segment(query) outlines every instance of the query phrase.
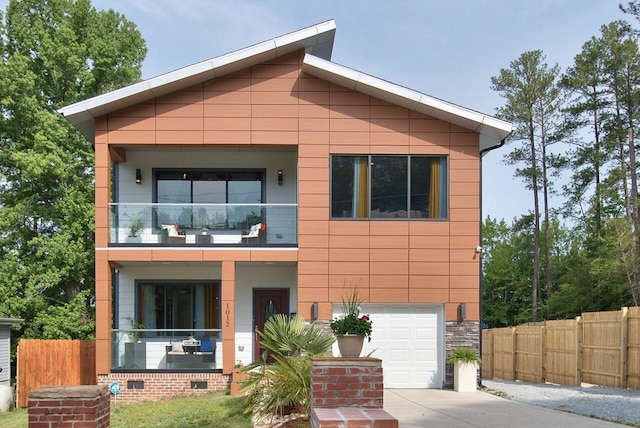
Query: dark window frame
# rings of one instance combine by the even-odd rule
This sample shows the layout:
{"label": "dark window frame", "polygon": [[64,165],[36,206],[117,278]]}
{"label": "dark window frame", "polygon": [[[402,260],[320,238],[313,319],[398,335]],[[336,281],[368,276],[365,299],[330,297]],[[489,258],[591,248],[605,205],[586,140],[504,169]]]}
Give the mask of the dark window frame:
{"label": "dark window frame", "polygon": [[[144,306],[143,286],[163,287],[164,298],[162,311],[164,319],[161,327],[156,327],[147,326],[147,328],[158,328],[172,330],[167,325],[168,320],[167,317],[167,289],[173,286],[179,287],[191,286],[192,312],[190,315],[192,321],[190,329],[198,330],[195,326],[195,305],[197,302],[195,294],[196,287],[201,286],[207,286],[216,288],[215,292],[218,297],[217,312],[215,315],[215,322],[216,326],[207,327],[206,322],[206,314],[203,321],[204,329],[217,329],[221,328],[222,318],[222,309],[221,302],[222,284],[220,280],[176,280],[136,279],[134,282],[134,319],[138,322],[142,322],[142,316],[141,312],[144,310]],[[187,332],[180,334],[188,336]],[[163,333],[157,333],[159,337]]]}
{"label": "dark window frame", "polygon": [[[193,202],[194,198],[193,184],[195,180],[193,175],[200,174],[208,174],[213,175],[218,174],[223,175],[227,174],[225,190],[225,203],[229,203],[229,181],[234,181],[230,179],[234,173],[243,174],[258,174],[260,183],[260,204],[266,203],[266,191],[267,173],[266,168],[152,168],[152,203],[158,203],[158,181],[163,179],[162,175],[177,175],[182,174],[186,176],[184,179],[175,178],[176,182],[184,180],[190,182],[190,204],[198,204]],[[158,232],[161,227],[161,223],[158,219],[158,214],[153,215],[153,226]],[[193,226],[193,219],[190,225],[184,229],[191,230],[199,229]],[[261,215],[264,223],[264,211]]]}
{"label": "dark window frame", "polygon": [[[440,155],[434,154],[417,155],[373,154],[330,154],[330,170],[329,174],[330,188],[330,201],[329,214],[331,220],[399,220],[403,221],[410,220],[447,221],[450,219],[450,159],[448,155],[444,154]],[[376,158],[402,158],[406,159],[406,197],[407,215],[393,218],[372,216],[372,178],[373,160]],[[361,158],[361,163],[366,157],[366,208],[366,215],[360,216],[338,216],[334,215],[334,160],[337,158]],[[412,217],[413,198],[416,193],[412,193],[412,159],[420,159],[418,158],[437,159],[441,160],[441,164],[444,168],[441,172],[444,182],[444,194],[441,194],[440,203],[445,205],[440,211],[444,210],[445,215],[434,217]],[[351,211],[358,210],[358,207],[351,206]],[[351,188],[353,189],[355,183],[351,182]]]}

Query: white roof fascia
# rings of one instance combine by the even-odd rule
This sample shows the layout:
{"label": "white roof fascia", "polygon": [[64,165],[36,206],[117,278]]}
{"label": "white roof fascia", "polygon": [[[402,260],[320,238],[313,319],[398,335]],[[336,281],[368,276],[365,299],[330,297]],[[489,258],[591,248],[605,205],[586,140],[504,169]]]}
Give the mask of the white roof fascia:
{"label": "white roof fascia", "polygon": [[0,325],[12,325],[17,324],[24,321],[24,319],[8,318],[0,318]]}
{"label": "white roof fascia", "polygon": [[513,125],[504,121],[439,99],[375,77],[306,53],[303,63],[303,71],[322,79],[342,86],[438,119],[446,121],[481,134],[481,150],[499,146],[502,140],[512,132]]}
{"label": "white roof fascia", "polygon": [[218,77],[276,58],[301,49],[323,58],[329,59],[332,52],[336,26],[333,19],[325,22],[309,27],[217,57],[175,70],[150,79],[63,107],[57,111],[64,116],[90,141],[94,142],[94,129],[93,120],[97,117],[142,102]]}

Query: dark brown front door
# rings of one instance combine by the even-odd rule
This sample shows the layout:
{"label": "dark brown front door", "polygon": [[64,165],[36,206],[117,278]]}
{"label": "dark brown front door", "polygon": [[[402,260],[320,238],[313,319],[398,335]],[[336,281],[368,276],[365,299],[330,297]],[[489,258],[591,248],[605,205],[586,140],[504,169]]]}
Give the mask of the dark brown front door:
{"label": "dark brown front door", "polygon": [[[272,316],[276,314],[289,314],[289,289],[254,289],[254,306],[253,310],[254,322],[254,328],[262,332],[265,322]],[[260,355],[264,350],[259,347],[260,337],[254,333],[254,360],[260,359]]]}

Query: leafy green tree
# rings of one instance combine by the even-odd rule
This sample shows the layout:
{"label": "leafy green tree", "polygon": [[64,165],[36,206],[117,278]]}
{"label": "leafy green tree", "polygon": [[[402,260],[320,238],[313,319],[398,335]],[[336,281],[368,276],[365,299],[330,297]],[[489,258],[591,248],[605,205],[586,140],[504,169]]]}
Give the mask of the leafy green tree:
{"label": "leafy green tree", "polygon": [[[491,78],[493,90],[498,91],[506,101],[505,105],[497,110],[499,116],[514,123],[516,128],[509,139],[523,143],[504,157],[507,164],[524,165],[516,169],[515,175],[523,179],[527,188],[533,191],[533,240],[534,246],[531,309],[531,317],[533,321],[537,320],[538,304],[540,284],[541,249],[540,230],[541,226],[540,211],[540,191],[542,191],[542,204],[544,212],[544,248],[548,252],[550,236],[548,228],[550,216],[548,196],[552,191],[551,177],[566,163],[564,157],[548,152],[549,146],[561,140],[564,135],[559,116],[564,98],[557,82],[560,68],[557,64],[551,67],[545,63],[545,57],[541,50],[524,52],[518,59],[512,61],[509,69],[501,69],[499,75]],[[545,251],[545,272],[547,297],[551,294],[552,286],[550,263],[550,255]]]}
{"label": "leafy green tree", "polygon": [[56,112],[57,108],[137,81],[141,78],[140,66],[146,54],[145,44],[135,25],[113,10],[97,11],[88,0],[11,0],[0,20],[0,177],[0,275],[0,315],[26,319],[16,333],[30,337],[63,338],[92,338],[94,329],[93,172],[93,146],[77,133],[69,123]]}

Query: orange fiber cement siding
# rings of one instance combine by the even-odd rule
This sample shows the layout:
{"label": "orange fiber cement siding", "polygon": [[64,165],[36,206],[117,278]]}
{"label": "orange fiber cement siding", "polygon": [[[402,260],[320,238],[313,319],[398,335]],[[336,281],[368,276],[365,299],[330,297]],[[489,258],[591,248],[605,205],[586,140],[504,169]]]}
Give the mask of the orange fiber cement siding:
{"label": "orange fiber cement siding", "polygon": [[[359,285],[362,296],[372,302],[403,302],[446,303],[446,319],[455,320],[458,303],[467,302],[467,319],[479,319],[479,260],[474,248],[479,245],[480,208],[479,134],[319,79],[301,71],[303,51],[274,60],[125,109],[96,120],[96,153],[103,157],[109,153],[107,146],[122,147],[135,145],[180,146],[298,146],[299,247],[298,256],[298,312],[309,318],[311,303],[319,302],[320,318],[331,319],[331,302],[341,301],[343,285]],[[444,221],[390,221],[330,220],[329,160],[331,154],[362,154],[443,155],[449,158],[449,219]],[[96,205],[105,208],[108,201],[107,174],[102,173],[96,189]],[[188,252],[199,260],[208,258],[208,251]],[[105,233],[99,244],[107,245]],[[99,223],[106,227],[103,215]]]}

